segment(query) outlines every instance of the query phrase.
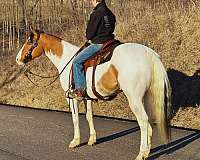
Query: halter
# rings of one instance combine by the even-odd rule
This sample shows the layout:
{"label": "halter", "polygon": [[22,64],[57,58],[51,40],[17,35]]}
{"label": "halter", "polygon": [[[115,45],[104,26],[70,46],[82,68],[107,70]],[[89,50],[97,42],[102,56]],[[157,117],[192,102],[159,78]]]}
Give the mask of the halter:
{"label": "halter", "polygon": [[27,43],[30,44],[32,44],[31,48],[29,49],[27,55],[25,56],[24,63],[26,63],[30,61],[31,59],[32,61],[32,53],[34,49],[38,46],[38,41],[40,37],[40,32],[37,31],[37,39],[35,40],[32,39],[32,37],[29,38]]}

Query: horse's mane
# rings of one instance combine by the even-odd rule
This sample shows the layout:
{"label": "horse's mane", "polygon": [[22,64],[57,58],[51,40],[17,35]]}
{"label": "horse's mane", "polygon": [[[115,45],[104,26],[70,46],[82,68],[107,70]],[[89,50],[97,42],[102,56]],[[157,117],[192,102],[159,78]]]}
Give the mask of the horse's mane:
{"label": "horse's mane", "polygon": [[60,41],[63,39],[59,37],[50,33],[46,32],[42,31],[44,30],[37,30],[39,29],[35,30],[36,32],[40,34],[44,34],[49,36],[55,38]]}

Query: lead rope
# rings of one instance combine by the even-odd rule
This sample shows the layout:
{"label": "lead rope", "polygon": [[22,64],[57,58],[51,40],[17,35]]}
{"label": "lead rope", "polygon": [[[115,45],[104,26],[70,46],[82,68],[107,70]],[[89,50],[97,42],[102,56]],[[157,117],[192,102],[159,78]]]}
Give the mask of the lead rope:
{"label": "lead rope", "polygon": [[[29,72],[30,74],[29,70],[28,70],[24,72],[25,75],[31,83],[38,87],[47,87],[53,84],[53,83],[60,77],[58,76],[51,82],[47,85],[39,85],[32,81],[28,74]],[[52,75],[52,77],[53,77],[53,76]],[[54,77],[55,77],[55,76],[54,75]]]}

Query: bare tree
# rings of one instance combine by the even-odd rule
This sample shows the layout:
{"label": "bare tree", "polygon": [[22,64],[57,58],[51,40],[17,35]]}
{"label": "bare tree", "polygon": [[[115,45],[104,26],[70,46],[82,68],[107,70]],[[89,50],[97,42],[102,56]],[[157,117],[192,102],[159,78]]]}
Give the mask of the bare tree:
{"label": "bare tree", "polygon": [[18,6],[21,7],[22,11],[22,15],[23,19],[22,22],[23,26],[27,27],[28,25],[27,12],[26,4],[26,0],[17,0]]}

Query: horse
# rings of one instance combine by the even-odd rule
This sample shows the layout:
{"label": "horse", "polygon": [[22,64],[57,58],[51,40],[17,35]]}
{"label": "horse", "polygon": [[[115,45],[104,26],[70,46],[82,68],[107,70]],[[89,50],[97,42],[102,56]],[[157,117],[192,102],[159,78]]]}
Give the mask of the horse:
{"label": "horse", "polygon": [[[142,160],[147,158],[150,153],[152,134],[152,128],[155,122],[156,123],[163,143],[167,144],[169,141],[168,112],[170,111],[171,103],[170,104],[171,90],[169,80],[165,69],[158,54],[152,49],[141,44],[133,43],[123,43],[115,48],[111,60],[96,67],[95,79],[96,79],[95,85],[97,92],[103,96],[108,96],[114,93],[118,90],[120,90],[124,93],[128,100],[129,105],[137,120],[141,131],[141,135],[140,150],[136,160]],[[70,79],[69,75],[71,70],[73,57],[80,48],[56,36],[44,32],[40,32],[35,30],[36,31],[31,31],[30,35],[16,56],[16,62],[20,65],[25,65],[36,58],[40,57],[43,53],[50,59],[57,69],[59,73],[61,86],[64,91],[67,92],[69,88],[69,83]],[[78,108],[80,101],[76,99],[70,99],[66,98],[72,112],[72,117],[74,128],[74,135],[73,140],[69,143],[69,148],[74,148],[79,146],[81,142],[80,137],[79,121],[78,112]],[[90,134],[88,145],[94,145],[96,142],[96,133],[93,122],[92,105],[92,100],[86,98],[85,102],[86,108],[86,118],[89,124]],[[92,67],[89,67],[86,72],[87,89],[87,94],[93,99],[97,99],[92,90]]]}

